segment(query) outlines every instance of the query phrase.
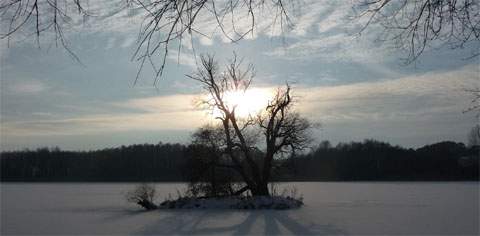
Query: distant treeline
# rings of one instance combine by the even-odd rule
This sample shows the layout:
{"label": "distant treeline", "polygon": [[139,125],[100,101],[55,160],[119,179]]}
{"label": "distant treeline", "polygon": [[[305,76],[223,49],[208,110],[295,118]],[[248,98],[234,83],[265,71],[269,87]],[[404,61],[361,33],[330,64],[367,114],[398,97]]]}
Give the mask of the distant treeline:
{"label": "distant treeline", "polygon": [[[479,146],[467,147],[463,143],[447,142],[441,142],[416,149],[408,149],[373,140],[367,140],[363,142],[341,143],[333,147],[327,140],[323,142],[306,154],[300,154],[293,158],[280,159],[276,161],[278,167],[274,169],[273,176],[276,181],[379,181],[420,180],[436,181],[447,180],[479,180]],[[151,144],[135,145],[92,151],[63,151],[57,148],[50,149],[46,148],[1,153],[1,181],[187,181],[187,177],[190,155],[192,155],[191,147],[179,144],[166,144],[160,143],[155,145]]]}
{"label": "distant treeline", "polygon": [[363,142],[341,143],[334,147],[330,146],[328,141],[322,143],[314,150],[300,158],[293,159],[295,168],[293,175],[296,180],[326,180],[349,181],[368,180],[391,181],[403,180],[407,181],[414,180],[440,181],[447,180],[479,180],[479,162],[480,146],[467,147],[462,143],[448,142],[441,142],[416,149],[407,149],[397,146],[393,146],[387,143],[369,140]]}

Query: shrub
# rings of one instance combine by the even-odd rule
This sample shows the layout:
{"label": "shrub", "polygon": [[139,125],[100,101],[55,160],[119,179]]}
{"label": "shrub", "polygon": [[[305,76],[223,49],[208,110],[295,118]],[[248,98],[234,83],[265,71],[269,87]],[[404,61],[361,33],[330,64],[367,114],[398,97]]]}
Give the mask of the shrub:
{"label": "shrub", "polygon": [[153,203],[153,201],[155,197],[155,189],[153,185],[145,183],[144,183],[134,187],[136,188],[132,190],[128,192],[127,191],[126,198],[128,202],[130,202],[135,203],[141,206],[147,210],[151,210],[156,209],[159,207]]}

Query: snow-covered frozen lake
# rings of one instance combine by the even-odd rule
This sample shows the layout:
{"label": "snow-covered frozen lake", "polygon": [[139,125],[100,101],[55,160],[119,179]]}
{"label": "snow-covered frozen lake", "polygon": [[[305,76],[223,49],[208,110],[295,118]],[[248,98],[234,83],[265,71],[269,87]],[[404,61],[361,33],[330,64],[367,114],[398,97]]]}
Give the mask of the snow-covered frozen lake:
{"label": "snow-covered frozen lake", "polygon": [[[302,209],[281,211],[269,210],[162,210],[145,212],[124,200],[124,192],[133,188],[134,184],[88,183],[1,183],[1,234],[83,234],[87,235],[98,234],[192,234],[215,235],[290,234],[302,235],[343,234],[357,235],[362,234],[428,234],[433,235],[444,234],[457,235],[462,234],[479,235],[479,182],[456,182],[442,183],[420,182],[357,182],[353,183],[319,182],[286,183],[297,187],[302,194],[306,205]],[[174,198],[177,189],[182,189],[185,185],[179,184],[160,183],[156,185],[160,201],[170,193]]]}

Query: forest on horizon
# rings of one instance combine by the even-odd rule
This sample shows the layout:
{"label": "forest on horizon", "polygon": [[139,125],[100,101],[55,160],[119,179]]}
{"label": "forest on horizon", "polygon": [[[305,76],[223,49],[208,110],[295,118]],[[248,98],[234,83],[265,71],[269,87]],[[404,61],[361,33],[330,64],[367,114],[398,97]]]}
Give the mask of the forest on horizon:
{"label": "forest on horizon", "polygon": [[[272,181],[457,181],[464,180],[479,181],[479,159],[480,145],[472,146],[450,141],[446,141],[424,146],[416,149],[394,146],[388,143],[374,140],[367,140],[360,142],[340,143],[334,147],[329,141],[322,141],[308,152],[296,154],[287,157],[275,159],[272,174]],[[64,182],[136,182],[189,181],[193,164],[192,160],[200,155],[212,155],[209,150],[196,146],[190,145],[163,143],[154,144],[140,144],[90,151],[64,151],[57,148],[40,148],[35,150],[11,151],[1,153],[1,181]]]}

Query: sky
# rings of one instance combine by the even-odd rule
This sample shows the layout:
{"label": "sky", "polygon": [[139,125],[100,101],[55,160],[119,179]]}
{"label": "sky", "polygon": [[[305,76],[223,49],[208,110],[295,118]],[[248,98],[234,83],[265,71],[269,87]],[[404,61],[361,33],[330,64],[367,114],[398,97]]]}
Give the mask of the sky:
{"label": "sky", "polygon": [[32,37],[18,36],[7,45],[6,40],[0,40],[0,149],[7,150],[32,149],[45,146],[73,150],[88,150],[140,143],[177,142],[188,143],[193,130],[212,120],[206,113],[194,105],[195,99],[202,95],[201,85],[185,76],[196,70],[196,56],[205,53],[214,54],[222,66],[235,53],[254,65],[256,74],[252,87],[264,89],[274,89],[287,83],[293,85],[293,93],[298,99],[297,110],[313,121],[321,124],[314,132],[315,141],[329,140],[334,143],[376,139],[407,147],[417,147],[445,140],[466,142],[468,132],[479,121],[475,113],[463,113],[471,104],[472,96],[464,90],[480,86],[480,74],[479,57],[468,58],[480,48],[479,42],[469,43],[463,48],[451,50],[450,46],[434,42],[415,63],[406,65],[403,60],[406,56],[405,52],[394,47],[391,43],[378,41],[379,28],[371,27],[361,35],[356,34],[362,22],[351,18],[351,1],[305,1],[291,14],[295,26],[283,33],[267,26],[268,17],[257,19],[258,27],[242,41],[235,43],[229,42],[208,16],[200,17],[196,26],[209,36],[194,35],[191,41],[185,39],[181,52],[173,46],[168,57],[165,72],[154,87],[152,70],[147,67],[143,70],[137,84],[133,85],[140,64],[132,58],[142,17],[132,10],[110,15],[115,5],[109,1],[91,2],[89,9],[98,13],[89,19],[73,20],[66,33],[70,47],[81,60],[81,64],[72,59],[62,47],[56,47],[48,33],[41,39],[40,48]]}

